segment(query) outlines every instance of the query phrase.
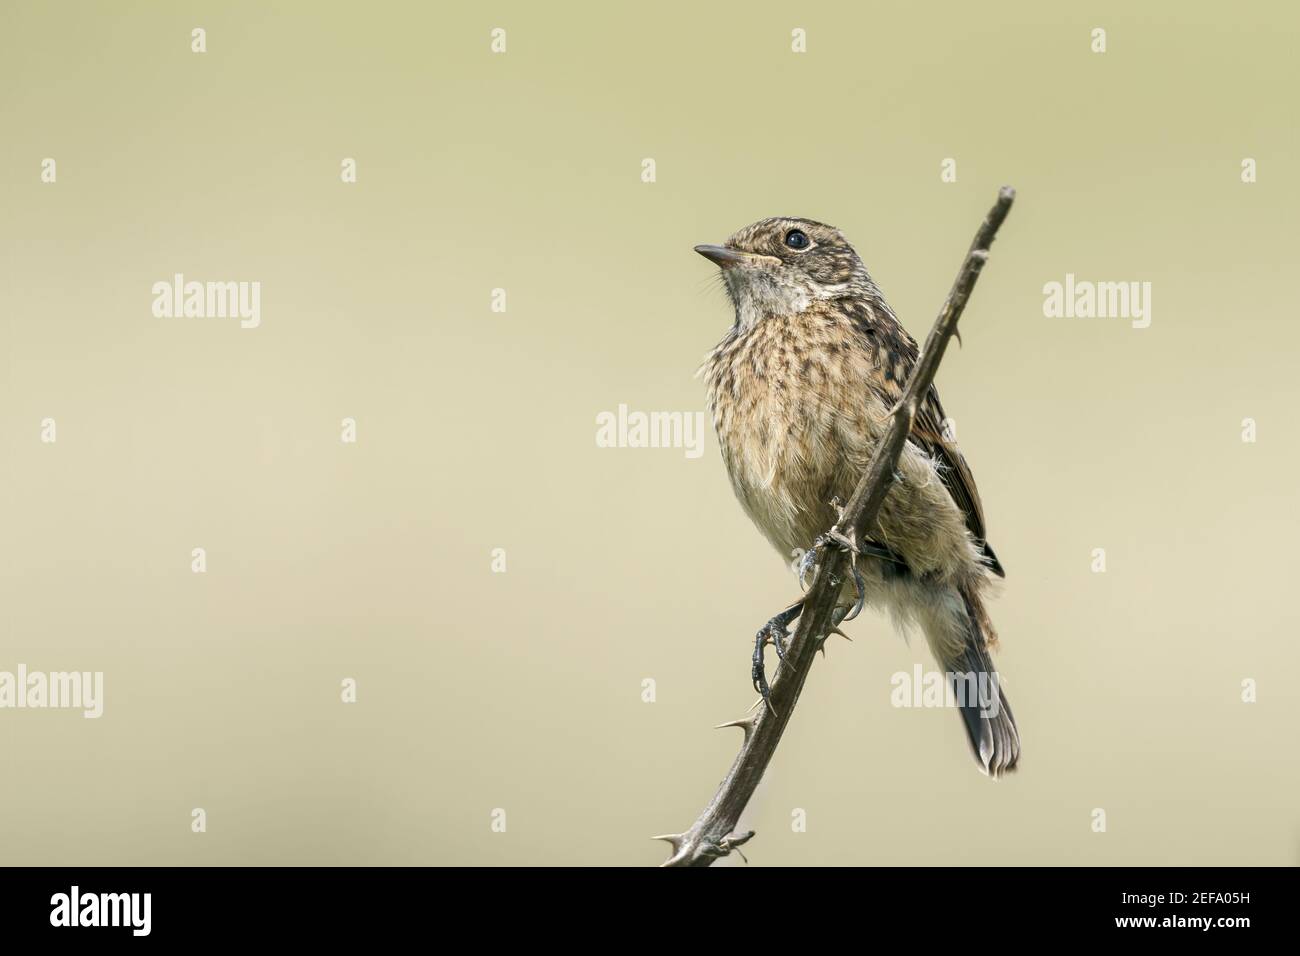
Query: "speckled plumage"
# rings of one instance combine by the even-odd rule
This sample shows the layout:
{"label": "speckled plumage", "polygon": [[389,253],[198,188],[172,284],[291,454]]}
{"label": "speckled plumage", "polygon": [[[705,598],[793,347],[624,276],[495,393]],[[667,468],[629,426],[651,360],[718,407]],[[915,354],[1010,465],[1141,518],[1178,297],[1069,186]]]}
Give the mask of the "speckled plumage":
{"label": "speckled plumage", "polygon": [[[735,494],[752,521],[788,561],[837,521],[832,499],[849,500],[917,359],[917,345],[899,323],[852,247],[837,229],[808,219],[766,219],[735,233],[722,248],[724,277],[737,321],[702,366],[718,441]],[[957,447],[943,438],[944,411],[932,387],[899,463],[899,475],[869,536],[902,558],[907,567],[865,555],[859,559],[871,604],[889,611],[901,625],[919,625],[940,663],[949,671],[993,672],[987,649],[997,641],[982,598],[1001,566],[986,540],[982,509],[969,468]],[[1003,698],[996,709],[1006,717],[965,718],[978,761],[995,776],[1014,767],[1019,754],[1019,735]],[[791,250],[785,241],[793,229],[809,239],[809,247]]]}

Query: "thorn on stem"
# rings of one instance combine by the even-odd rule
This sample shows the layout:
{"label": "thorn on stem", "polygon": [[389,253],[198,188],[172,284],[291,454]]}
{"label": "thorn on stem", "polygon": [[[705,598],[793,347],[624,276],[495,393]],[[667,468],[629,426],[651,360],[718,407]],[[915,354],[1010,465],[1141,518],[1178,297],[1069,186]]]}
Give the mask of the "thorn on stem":
{"label": "thorn on stem", "polygon": [[744,717],[716,725],[715,729],[721,729],[733,727],[738,727],[742,729],[746,742],[754,731],[755,721],[755,717],[752,711]]}
{"label": "thorn on stem", "polygon": [[651,840],[668,842],[673,848],[674,852],[679,851],[685,834],[668,834],[655,836]]}

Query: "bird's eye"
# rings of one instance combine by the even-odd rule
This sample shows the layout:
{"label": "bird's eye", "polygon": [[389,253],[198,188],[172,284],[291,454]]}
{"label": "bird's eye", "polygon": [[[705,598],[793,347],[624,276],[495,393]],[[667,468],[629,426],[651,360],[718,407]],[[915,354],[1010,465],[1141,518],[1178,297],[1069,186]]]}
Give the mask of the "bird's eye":
{"label": "bird's eye", "polygon": [[784,240],[785,245],[793,249],[805,249],[810,243],[808,236],[800,230],[794,229],[787,233]]}

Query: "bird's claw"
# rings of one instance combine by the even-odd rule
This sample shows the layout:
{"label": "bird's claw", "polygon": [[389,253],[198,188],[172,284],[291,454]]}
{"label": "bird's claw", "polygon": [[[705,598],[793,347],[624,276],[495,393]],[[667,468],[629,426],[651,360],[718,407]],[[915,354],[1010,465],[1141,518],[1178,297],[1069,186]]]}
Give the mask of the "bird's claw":
{"label": "bird's claw", "polygon": [[797,570],[799,582],[802,589],[806,591],[808,586],[806,579],[807,575],[813,570],[817,562],[818,550],[818,546],[815,541],[813,546],[804,552],[801,559]]}
{"label": "bird's claw", "polygon": [[850,571],[854,581],[856,601],[844,621],[853,620],[861,611],[866,601],[866,592],[865,581],[857,566],[857,558],[862,552],[852,538],[833,528],[817,538],[801,560],[798,571],[800,584],[806,591],[807,587],[806,576],[816,566],[819,553],[827,544],[833,544],[850,554]]}
{"label": "bird's claw", "polygon": [[855,593],[855,602],[849,613],[843,618],[844,622],[850,621],[856,618],[864,607],[866,598],[866,588],[865,581],[858,568],[857,563],[858,552],[855,545],[850,542],[850,570],[854,581]]}
{"label": "bird's claw", "polygon": [[774,617],[761,627],[756,634],[752,659],[751,678],[755,689],[766,702],[770,696],[770,689],[765,674],[764,650],[767,643],[771,642],[775,646],[779,662],[784,662],[787,643],[791,636],[788,630],[788,625],[799,616],[803,604],[797,603]]}

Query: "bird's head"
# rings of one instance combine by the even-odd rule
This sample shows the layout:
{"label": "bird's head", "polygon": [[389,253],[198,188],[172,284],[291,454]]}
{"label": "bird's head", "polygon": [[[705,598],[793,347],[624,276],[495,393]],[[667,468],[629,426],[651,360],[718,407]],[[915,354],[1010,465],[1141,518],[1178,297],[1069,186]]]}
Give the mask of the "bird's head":
{"label": "bird's head", "polygon": [[839,229],[807,219],[779,217],[762,220],[736,232],[722,245],[698,245],[694,250],[718,265],[736,312],[737,323],[742,329],[770,316],[784,316],[804,311],[816,301],[869,293],[872,282],[861,260]]}

